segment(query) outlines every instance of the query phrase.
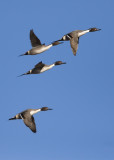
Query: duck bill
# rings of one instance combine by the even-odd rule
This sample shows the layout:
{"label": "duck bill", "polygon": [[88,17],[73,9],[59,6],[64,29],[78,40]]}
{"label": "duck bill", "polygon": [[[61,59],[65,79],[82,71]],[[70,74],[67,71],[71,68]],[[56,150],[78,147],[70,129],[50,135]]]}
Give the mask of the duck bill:
{"label": "duck bill", "polygon": [[100,31],[102,29],[98,29],[98,27],[96,31]]}
{"label": "duck bill", "polygon": [[66,62],[62,62],[62,64],[66,64]]}
{"label": "duck bill", "polygon": [[48,108],[48,110],[52,110],[54,109]]}

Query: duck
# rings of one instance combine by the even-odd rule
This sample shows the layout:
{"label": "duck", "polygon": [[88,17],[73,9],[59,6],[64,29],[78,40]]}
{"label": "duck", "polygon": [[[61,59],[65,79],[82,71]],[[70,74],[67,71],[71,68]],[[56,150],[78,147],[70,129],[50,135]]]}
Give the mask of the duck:
{"label": "duck", "polygon": [[83,35],[89,32],[101,31],[100,30],[102,29],[94,28],[89,28],[91,29],[83,30],[76,30],[69,33],[65,35],[60,39],[56,41],[53,42],[64,41],[70,41],[70,46],[71,44],[72,51],[75,57],[77,52],[79,42],[79,38]]}
{"label": "duck", "polygon": [[63,42],[56,41],[58,42],[54,42],[48,45],[42,44],[40,40],[35,34],[33,30],[34,29],[30,30],[30,39],[32,47],[32,49],[31,49],[25,53],[20,55],[20,56],[29,55],[34,55],[39,54],[49,49],[53,46],[55,46],[60,44]]}
{"label": "duck", "polygon": [[25,73],[20,75],[21,76],[31,74],[39,74],[48,70],[54,67],[55,66],[61,65],[62,64],[66,64],[66,62],[58,61],[57,61],[54,63],[50,65],[47,65],[43,63],[42,62],[41,60],[39,63],[34,66],[34,68]]}
{"label": "duck", "polygon": [[35,121],[33,115],[41,111],[53,110],[51,108],[45,107],[41,107],[43,108],[35,109],[28,109],[21,112],[17,114],[13,117],[8,120],[11,120],[22,119],[25,125],[30,128],[30,130],[34,133],[38,132],[36,130],[36,126]]}

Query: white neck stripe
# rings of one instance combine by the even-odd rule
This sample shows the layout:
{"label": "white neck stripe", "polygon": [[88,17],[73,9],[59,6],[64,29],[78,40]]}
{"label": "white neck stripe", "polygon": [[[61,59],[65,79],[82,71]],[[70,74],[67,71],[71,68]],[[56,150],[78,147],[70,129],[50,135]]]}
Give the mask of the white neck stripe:
{"label": "white neck stripe", "polygon": [[85,30],[83,31],[78,33],[78,37],[79,37],[89,32],[89,30]]}
{"label": "white neck stripe", "polygon": [[41,111],[41,109],[36,109],[38,110],[34,110],[30,111],[30,115],[36,114],[36,113]]}

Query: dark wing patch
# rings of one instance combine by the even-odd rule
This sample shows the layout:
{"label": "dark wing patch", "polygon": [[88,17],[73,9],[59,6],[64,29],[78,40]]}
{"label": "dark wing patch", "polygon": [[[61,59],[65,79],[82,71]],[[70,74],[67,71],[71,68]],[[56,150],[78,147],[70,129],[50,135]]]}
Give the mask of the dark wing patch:
{"label": "dark wing patch", "polygon": [[30,128],[32,131],[32,132],[36,133],[36,127],[34,117],[30,115],[30,116],[25,117],[27,118],[23,118],[23,120],[26,126]]}
{"label": "dark wing patch", "polygon": [[69,34],[65,35],[69,37],[69,40],[74,37],[72,35],[71,33],[67,33]]}
{"label": "dark wing patch", "polygon": [[30,38],[32,47],[37,47],[35,46],[41,45],[41,42],[38,38],[34,33],[33,30],[30,30]]}
{"label": "dark wing patch", "polygon": [[36,67],[34,68],[42,69],[45,65],[46,64],[42,63],[42,61],[40,62],[34,66]]}
{"label": "dark wing patch", "polygon": [[72,50],[72,51],[75,56],[78,48],[79,39],[76,35],[76,37],[70,39],[70,43]]}

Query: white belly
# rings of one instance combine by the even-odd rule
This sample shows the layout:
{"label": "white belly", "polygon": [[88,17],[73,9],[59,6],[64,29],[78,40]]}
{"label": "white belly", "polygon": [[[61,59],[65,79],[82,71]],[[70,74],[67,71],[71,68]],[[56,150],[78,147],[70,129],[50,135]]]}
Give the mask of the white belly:
{"label": "white belly", "polygon": [[31,53],[34,54],[39,54],[47,50],[52,47],[52,44],[51,44],[47,46],[44,45],[35,47],[34,46],[31,50]]}

